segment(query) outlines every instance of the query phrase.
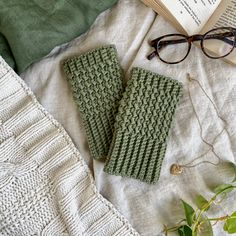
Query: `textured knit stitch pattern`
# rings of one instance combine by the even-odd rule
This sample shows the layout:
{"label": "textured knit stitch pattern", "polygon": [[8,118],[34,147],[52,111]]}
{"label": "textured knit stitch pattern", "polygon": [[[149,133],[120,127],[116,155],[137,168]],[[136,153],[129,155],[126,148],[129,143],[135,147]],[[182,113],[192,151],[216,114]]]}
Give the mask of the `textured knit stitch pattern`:
{"label": "textured knit stitch pattern", "polygon": [[68,135],[59,123],[50,115],[45,110],[38,102],[33,94],[20,77],[6,64],[4,60],[0,57],[0,235],[5,236],[23,236],[27,235],[60,236],[64,235],[77,236],[137,236],[139,235],[111,204],[98,193],[92,176],[87,166],[72,142]]}
{"label": "textured knit stitch pattern", "polygon": [[131,78],[128,82],[126,89],[121,100],[116,119],[115,128],[112,144],[109,151],[108,158],[105,165],[104,171],[111,174],[131,177],[149,183],[156,183],[159,177],[162,163],[166,149],[166,141],[177,104],[181,95],[182,88],[182,84],[176,80],[162,76],[140,68],[134,68],[131,73]]}
{"label": "textured knit stitch pattern", "polygon": [[64,64],[64,71],[67,76],[73,92],[73,96],[81,114],[86,133],[88,138],[88,142],[92,157],[96,159],[103,158],[107,156],[113,133],[115,120],[118,108],[118,104],[121,98],[123,91],[122,73],[118,62],[116,48],[111,45],[109,46],[104,46],[89,52],[83,55],[69,59]]}

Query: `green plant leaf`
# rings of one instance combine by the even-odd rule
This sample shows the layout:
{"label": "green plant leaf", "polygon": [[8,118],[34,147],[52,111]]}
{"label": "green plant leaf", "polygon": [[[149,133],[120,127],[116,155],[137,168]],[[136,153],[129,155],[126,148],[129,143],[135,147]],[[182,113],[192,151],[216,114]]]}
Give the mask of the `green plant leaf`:
{"label": "green plant leaf", "polygon": [[221,192],[222,193],[227,193],[231,192],[234,188],[235,186],[228,184],[222,184],[218,186],[213,190],[216,194],[217,194]]}
{"label": "green plant leaf", "polygon": [[184,208],[186,219],[189,226],[193,226],[192,225],[194,218],[194,212],[195,212],[193,208],[187,203],[185,201],[181,200]]}
{"label": "green plant leaf", "polygon": [[192,236],[192,230],[189,226],[185,225],[181,226],[178,230],[179,236]]}
{"label": "green plant leaf", "polygon": [[236,182],[236,165],[233,163],[231,163],[234,170],[234,174],[235,176],[232,182]]}
{"label": "green plant leaf", "polygon": [[[196,198],[196,203],[197,207],[201,210],[205,208],[207,206],[208,202],[202,195],[198,195]],[[209,205],[206,209],[206,212],[210,207]]]}
{"label": "green plant leaf", "polygon": [[236,210],[226,221],[224,225],[224,230],[230,234],[232,234],[236,233]]}
{"label": "green plant leaf", "polygon": [[203,217],[201,217],[201,222],[200,227],[197,233],[198,236],[213,236],[213,231],[212,226],[210,222],[207,218]]}

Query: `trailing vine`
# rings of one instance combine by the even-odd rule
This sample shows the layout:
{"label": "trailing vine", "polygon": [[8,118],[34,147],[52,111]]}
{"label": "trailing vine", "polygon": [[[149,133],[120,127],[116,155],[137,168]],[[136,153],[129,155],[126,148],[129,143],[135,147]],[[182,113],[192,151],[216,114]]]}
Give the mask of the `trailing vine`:
{"label": "trailing vine", "polygon": [[163,235],[168,236],[172,232],[176,232],[180,236],[196,236],[200,235],[209,236],[213,236],[213,231],[212,227],[219,222],[224,222],[223,230],[229,234],[233,234],[236,233],[236,211],[230,213],[230,214],[213,218],[208,218],[206,213],[210,208],[214,207],[214,205],[218,200],[218,205],[226,198],[228,193],[236,189],[236,165],[232,163],[232,168],[233,166],[235,176],[233,181],[229,184],[222,184],[216,187],[213,191],[214,195],[208,200],[204,197],[202,195],[198,195],[195,200],[196,205],[198,209],[194,209],[193,207],[183,200],[181,200],[185,215],[185,218],[183,219],[174,226],[170,227],[164,226],[163,231],[158,235]]}

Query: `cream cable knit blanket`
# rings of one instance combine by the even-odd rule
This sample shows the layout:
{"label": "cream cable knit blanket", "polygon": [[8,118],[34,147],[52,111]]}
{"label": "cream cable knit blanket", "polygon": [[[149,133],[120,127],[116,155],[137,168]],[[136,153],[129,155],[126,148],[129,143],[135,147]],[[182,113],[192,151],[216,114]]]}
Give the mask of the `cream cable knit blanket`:
{"label": "cream cable knit blanket", "polygon": [[63,235],[122,235],[126,236],[131,235],[139,235],[131,226],[115,209],[112,205],[98,193],[89,170],[80,154],[63,128],[53,117],[49,115],[37,101],[31,91],[27,86],[0,57],[0,235],[54,235],[58,236]]}

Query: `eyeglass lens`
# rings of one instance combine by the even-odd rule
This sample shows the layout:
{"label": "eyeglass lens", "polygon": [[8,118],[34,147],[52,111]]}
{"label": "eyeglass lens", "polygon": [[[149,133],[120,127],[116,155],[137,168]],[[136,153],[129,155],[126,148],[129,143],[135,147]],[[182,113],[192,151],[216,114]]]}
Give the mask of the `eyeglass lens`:
{"label": "eyeglass lens", "polygon": [[213,58],[218,58],[226,56],[234,49],[234,44],[235,38],[234,34],[231,30],[222,28],[220,29],[216,29],[208,32],[204,37],[202,42],[202,46],[205,54],[210,57]]}
{"label": "eyeglass lens", "polygon": [[161,60],[168,63],[176,63],[182,60],[187,56],[189,49],[190,46],[189,43],[185,37],[181,36],[166,36],[158,42],[157,47],[157,51]]}

